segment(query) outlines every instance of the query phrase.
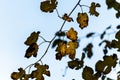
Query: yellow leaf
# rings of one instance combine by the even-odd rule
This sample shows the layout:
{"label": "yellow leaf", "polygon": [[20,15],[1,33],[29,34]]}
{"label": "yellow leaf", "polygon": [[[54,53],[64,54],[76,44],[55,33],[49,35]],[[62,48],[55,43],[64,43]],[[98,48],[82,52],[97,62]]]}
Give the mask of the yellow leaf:
{"label": "yellow leaf", "polygon": [[66,55],[66,51],[67,45],[65,43],[61,42],[58,44],[58,46],[56,51],[58,51],[62,56]]}
{"label": "yellow leaf", "polygon": [[74,49],[78,48],[78,44],[79,45],[77,41],[70,41],[69,43],[68,41],[68,46],[73,49]]}
{"label": "yellow leaf", "polygon": [[79,27],[82,29],[88,26],[88,23],[89,19],[87,13],[78,13],[77,22],[79,23]]}
{"label": "yellow leaf", "polygon": [[77,36],[77,32],[73,29],[75,28],[71,28],[67,33],[66,31],[66,34],[69,39],[73,41],[76,41],[78,37]]}
{"label": "yellow leaf", "polygon": [[66,51],[66,54],[70,56],[68,57],[73,60],[74,59],[76,54],[76,50],[71,48],[72,47],[68,47]]}

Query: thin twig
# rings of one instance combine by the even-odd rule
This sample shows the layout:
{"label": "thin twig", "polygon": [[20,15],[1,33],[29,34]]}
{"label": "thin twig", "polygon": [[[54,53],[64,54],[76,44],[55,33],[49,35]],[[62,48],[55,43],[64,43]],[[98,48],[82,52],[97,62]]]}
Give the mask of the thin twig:
{"label": "thin twig", "polygon": [[[68,16],[70,16],[79,4],[81,0],[79,0],[72,10],[71,11]],[[66,21],[65,19],[59,31],[62,31],[62,29],[66,22]]]}

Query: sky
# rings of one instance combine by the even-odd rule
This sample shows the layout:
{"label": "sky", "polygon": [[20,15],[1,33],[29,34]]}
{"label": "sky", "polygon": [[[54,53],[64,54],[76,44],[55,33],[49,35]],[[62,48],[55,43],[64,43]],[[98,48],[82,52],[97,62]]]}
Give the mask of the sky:
{"label": "sky", "polygon": [[[24,45],[24,42],[31,32],[36,31],[40,31],[42,36],[44,36],[46,40],[51,40],[54,35],[56,31],[58,31],[61,26],[63,22],[63,20],[59,19],[57,16],[56,12],[50,14],[48,13],[41,12],[39,7],[40,5],[40,1],[42,0],[0,0],[0,37],[1,35],[0,44],[0,51],[1,49],[0,56],[1,54],[0,61],[1,65],[0,66],[0,71],[1,77],[0,75],[0,80],[11,80],[10,75],[12,72],[17,71],[18,68],[21,67],[25,68],[28,65],[39,59],[39,57],[43,55],[43,53],[46,48],[48,44],[47,43],[40,46],[38,57],[36,60],[36,58],[32,58],[28,59],[24,58],[25,50],[26,52],[27,47],[28,46]],[[107,27],[111,25],[112,25],[113,28],[117,26],[120,22],[120,20],[115,18],[115,12],[113,9],[109,10],[107,10],[107,6],[105,5],[105,1],[99,0],[99,4],[100,2],[103,6],[101,8],[97,9],[100,13],[100,15],[97,19],[95,16],[90,16],[89,19],[89,26],[83,30],[80,29],[78,24],[76,22],[72,23],[66,23],[63,29],[65,30],[71,28],[69,27],[73,27],[77,30],[79,30],[79,33],[83,35],[77,35],[80,37],[84,36],[87,33],[97,31],[95,32],[101,33]],[[51,49],[49,51],[47,54],[43,59],[44,64],[48,64],[52,67],[50,67],[51,73],[52,73],[50,78],[45,76],[46,80],[71,80],[71,75],[73,78],[80,79],[80,71],[77,71],[69,69],[67,70],[65,78],[61,76],[65,73],[65,68],[67,65],[68,58],[67,57],[62,59],[62,61],[59,61],[55,60],[55,54],[54,49],[49,48]],[[59,1],[58,10],[61,16],[65,13],[69,13],[75,4],[76,4],[77,0],[73,1],[63,1]],[[76,17],[77,13],[81,11],[80,8],[77,8],[73,13],[71,16],[74,17]],[[85,1],[84,0],[80,2],[89,6],[91,1],[95,1],[96,3],[96,0],[93,0]],[[97,55],[96,53],[95,56],[93,59],[94,60],[98,59],[98,58],[102,59],[102,57],[96,57]],[[88,63],[91,67],[92,65],[91,64],[92,60],[89,62]],[[97,38],[93,40],[97,42],[99,39]],[[83,10],[88,12],[88,9],[86,8]],[[85,43],[84,40],[82,44],[84,47]],[[114,77],[114,73],[109,76]],[[97,51],[98,50],[94,51],[97,52]]]}

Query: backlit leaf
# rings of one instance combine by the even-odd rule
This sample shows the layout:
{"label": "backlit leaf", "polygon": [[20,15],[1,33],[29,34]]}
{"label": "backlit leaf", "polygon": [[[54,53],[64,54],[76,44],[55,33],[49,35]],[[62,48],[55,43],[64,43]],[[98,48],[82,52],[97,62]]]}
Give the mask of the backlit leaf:
{"label": "backlit leaf", "polygon": [[82,75],[83,79],[88,80],[93,80],[93,76],[94,72],[92,68],[87,66],[85,66],[85,68],[83,70]]}
{"label": "backlit leaf", "polygon": [[56,9],[58,2],[55,0],[47,0],[42,2],[41,1],[40,9],[44,12],[51,12],[49,13],[53,12],[54,9]]}
{"label": "backlit leaf", "polygon": [[66,32],[67,39],[68,38],[71,40],[76,41],[78,37],[77,36],[78,33],[76,33],[78,32],[73,29],[75,28],[70,28],[70,30]]}
{"label": "backlit leaf", "polygon": [[48,71],[49,67],[48,65],[41,65],[38,63],[36,63],[35,66],[35,68],[38,68],[36,70],[32,71],[31,76],[32,79],[36,78],[36,80],[44,80],[44,78],[43,74],[48,75],[46,76],[50,76],[50,72],[49,69]]}
{"label": "backlit leaf", "polygon": [[100,4],[98,3],[92,2],[90,8],[90,12],[89,10],[90,15],[100,16],[99,15],[99,14],[96,10],[97,7],[100,7]]}
{"label": "backlit leaf", "polygon": [[35,58],[37,55],[38,49],[38,45],[35,43],[34,43],[29,46],[29,47],[26,51],[25,57],[28,58],[29,58],[33,55]]}
{"label": "backlit leaf", "polygon": [[82,29],[88,26],[89,17],[88,17],[87,13],[78,13],[77,22],[79,23],[79,27]]}
{"label": "backlit leaf", "polygon": [[40,32],[39,31],[37,32],[32,32],[31,34],[24,43],[25,43],[25,44],[30,46],[32,44],[37,42]]}
{"label": "backlit leaf", "polygon": [[83,64],[84,62],[78,59],[74,59],[76,60],[69,61],[68,64],[69,68],[77,70],[81,69],[83,66]]}

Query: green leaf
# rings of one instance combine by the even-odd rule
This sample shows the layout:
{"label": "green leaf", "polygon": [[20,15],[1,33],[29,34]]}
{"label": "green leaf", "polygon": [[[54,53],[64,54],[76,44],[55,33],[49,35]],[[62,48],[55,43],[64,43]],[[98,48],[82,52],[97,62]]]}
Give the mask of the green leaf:
{"label": "green leaf", "polygon": [[92,68],[87,66],[85,66],[85,68],[83,70],[82,75],[83,79],[88,80],[93,80],[93,76],[94,72]]}

